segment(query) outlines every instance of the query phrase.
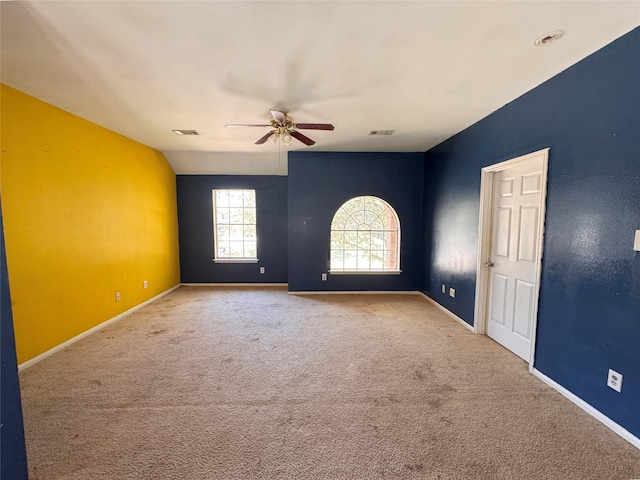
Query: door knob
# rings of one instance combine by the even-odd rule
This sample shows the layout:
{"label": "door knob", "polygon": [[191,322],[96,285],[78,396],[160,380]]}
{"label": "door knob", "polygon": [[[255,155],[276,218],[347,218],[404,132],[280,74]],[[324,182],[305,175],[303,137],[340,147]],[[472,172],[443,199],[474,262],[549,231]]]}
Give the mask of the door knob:
{"label": "door knob", "polygon": [[484,264],[486,268],[487,267],[492,267],[494,266],[494,262],[490,260],[488,261]]}

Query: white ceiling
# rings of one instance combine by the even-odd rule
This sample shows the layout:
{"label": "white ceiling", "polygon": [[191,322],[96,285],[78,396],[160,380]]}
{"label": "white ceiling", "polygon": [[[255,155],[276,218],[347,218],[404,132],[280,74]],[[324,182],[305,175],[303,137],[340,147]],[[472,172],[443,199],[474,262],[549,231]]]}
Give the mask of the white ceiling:
{"label": "white ceiling", "polygon": [[[1,2],[1,82],[164,152],[177,173],[284,173],[277,145],[253,145],[267,130],[256,128],[224,128],[226,123],[267,123],[270,107],[288,111],[296,122],[331,122],[336,131],[304,131],[318,143],[310,148],[296,141],[290,150],[423,152],[460,131],[627,32],[640,25],[640,1],[604,1],[334,1],[73,1]],[[566,32],[560,41],[544,47],[534,47],[534,39],[555,29]],[[201,135],[178,137],[171,129],[197,129]],[[372,137],[366,133],[378,129],[396,130],[394,136]]]}

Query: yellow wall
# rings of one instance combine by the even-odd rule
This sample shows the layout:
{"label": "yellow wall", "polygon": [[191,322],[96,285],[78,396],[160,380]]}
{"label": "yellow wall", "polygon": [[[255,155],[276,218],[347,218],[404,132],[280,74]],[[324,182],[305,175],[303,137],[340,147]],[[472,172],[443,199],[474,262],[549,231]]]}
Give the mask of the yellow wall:
{"label": "yellow wall", "polygon": [[[179,258],[175,174],[161,153],[2,84],[0,93],[1,111],[0,136],[1,186],[9,278],[13,307],[18,363],[22,363],[155,296],[179,283]],[[121,300],[116,303],[115,294],[121,291]],[[145,278],[149,288],[142,288]]]}

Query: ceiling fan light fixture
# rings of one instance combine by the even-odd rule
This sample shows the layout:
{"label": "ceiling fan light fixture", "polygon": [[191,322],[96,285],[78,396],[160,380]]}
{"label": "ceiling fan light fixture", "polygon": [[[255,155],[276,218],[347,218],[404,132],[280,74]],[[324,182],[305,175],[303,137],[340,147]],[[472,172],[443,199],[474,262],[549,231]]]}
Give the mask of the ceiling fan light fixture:
{"label": "ceiling fan light fixture", "polygon": [[292,144],[294,138],[308,146],[315,145],[315,141],[299,132],[298,129],[321,130],[325,130],[330,131],[334,130],[334,125],[325,123],[302,123],[296,124],[286,112],[270,109],[272,118],[267,125],[257,124],[227,124],[226,127],[271,127],[271,131],[256,141],[255,144],[260,145],[264,144],[268,140],[277,145],[279,139],[282,139],[283,144],[288,147]]}

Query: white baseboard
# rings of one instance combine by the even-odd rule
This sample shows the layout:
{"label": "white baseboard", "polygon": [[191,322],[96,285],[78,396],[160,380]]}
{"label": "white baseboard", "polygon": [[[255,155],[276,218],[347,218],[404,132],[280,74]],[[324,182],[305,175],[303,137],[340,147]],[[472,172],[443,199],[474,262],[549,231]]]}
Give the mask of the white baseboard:
{"label": "white baseboard", "polygon": [[284,287],[288,286],[288,283],[181,283],[180,286],[193,287],[191,286],[198,287]]}
{"label": "white baseboard", "polygon": [[417,291],[289,291],[286,293],[293,295],[346,295],[350,294],[369,295],[390,295],[394,294],[401,295],[414,295],[418,293]]}
{"label": "white baseboard", "polygon": [[[631,433],[577,396],[536,369],[532,368],[531,373],[548,385],[556,390],[573,403],[592,416],[640,450],[640,439]],[[474,332],[474,328],[457,316],[428,296],[422,292],[419,292],[425,299],[457,321],[465,327]]]}
{"label": "white baseboard", "polygon": [[91,328],[76,336],[37,356],[19,365],[18,366],[18,373],[28,368],[50,356],[60,351],[78,341],[88,336],[125,317],[149,304],[170,293],[181,286],[177,285],[164,292],[106,321],[96,326]]}
{"label": "white baseboard", "polygon": [[462,319],[449,310],[444,307],[428,296],[422,292],[416,292],[419,294],[437,308],[439,309],[466,328],[475,333],[474,327],[470,325]]}
{"label": "white baseboard", "polygon": [[640,449],[640,439],[631,433],[599,411],[577,396],[536,369],[534,368],[531,373],[548,385],[556,390],[573,403],[602,423],[637,448]]}
{"label": "white baseboard", "polygon": [[[640,438],[637,437],[577,396],[536,369],[534,367],[530,372],[545,383],[559,392],[566,398],[609,428],[640,450]],[[474,332],[473,327],[428,296],[422,292],[419,292],[425,299],[457,321],[465,327]]]}

